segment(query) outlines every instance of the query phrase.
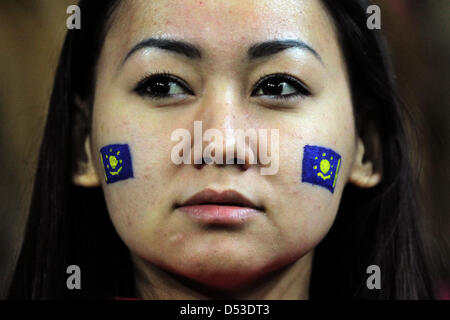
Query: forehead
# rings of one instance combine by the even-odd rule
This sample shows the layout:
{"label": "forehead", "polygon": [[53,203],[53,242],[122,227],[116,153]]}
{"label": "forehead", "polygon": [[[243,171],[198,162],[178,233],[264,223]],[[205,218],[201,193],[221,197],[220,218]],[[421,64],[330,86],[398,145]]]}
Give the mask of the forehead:
{"label": "forehead", "polygon": [[322,52],[329,50],[330,42],[335,42],[334,24],[319,0],[178,0],[134,0],[132,1],[122,1],[113,18],[112,24],[107,36],[107,42],[114,41],[114,47],[123,50],[129,49],[132,45],[149,37],[168,37],[180,39],[198,44],[208,52],[223,52],[248,46],[256,42],[261,42],[270,39],[278,39],[297,38],[313,46],[317,51]]}

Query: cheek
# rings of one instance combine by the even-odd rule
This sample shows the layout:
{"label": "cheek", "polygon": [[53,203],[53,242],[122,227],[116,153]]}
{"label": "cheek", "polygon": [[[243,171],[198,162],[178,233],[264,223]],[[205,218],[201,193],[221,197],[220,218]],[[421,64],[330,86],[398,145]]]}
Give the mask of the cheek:
{"label": "cheek", "polygon": [[105,165],[101,161],[101,155],[100,151],[103,147],[115,144],[123,144],[128,146],[132,165],[133,177],[112,183],[102,182],[106,202],[111,219],[117,231],[124,241],[133,242],[136,237],[136,232],[142,228],[144,219],[151,225],[158,216],[150,213],[165,210],[168,202],[163,200],[169,196],[165,190],[168,172],[172,168],[167,164],[170,160],[170,144],[166,143],[170,140],[170,135],[165,124],[154,120],[151,115],[145,116],[136,116],[131,113],[121,112],[119,107],[113,105],[109,108],[118,112],[102,112],[102,107],[97,107],[98,113],[94,112],[93,127],[93,133],[94,159],[99,159],[96,163],[99,176],[104,177]]}
{"label": "cheek", "polygon": [[[348,108],[343,107],[340,115],[338,111],[333,116],[324,114],[320,116],[320,121],[312,120],[292,119],[292,122],[288,121],[280,132],[280,165],[278,174],[272,177],[272,185],[277,186],[275,191],[277,196],[271,206],[275,216],[274,221],[279,225],[279,229],[283,230],[284,236],[293,246],[297,246],[301,243],[310,249],[320,242],[331,227],[336,216],[344,187],[348,179],[353,157],[355,136],[351,113]],[[327,153],[323,158],[328,160],[323,162],[321,171],[320,161],[324,153]],[[334,179],[337,166],[339,166],[335,183]],[[317,175],[323,172],[323,177]]]}
{"label": "cheek", "polygon": [[334,221],[339,204],[341,192],[338,188],[332,193],[323,187],[302,182],[302,164],[303,150],[309,139],[305,138],[285,145],[286,149],[282,150],[284,146],[280,146],[280,170],[278,175],[272,178],[275,180],[273,185],[277,187],[277,197],[273,197],[274,201],[269,207],[273,215],[273,221],[276,225],[278,230],[282,230],[283,237],[290,251],[295,252],[307,252],[315,247],[326,234]]}

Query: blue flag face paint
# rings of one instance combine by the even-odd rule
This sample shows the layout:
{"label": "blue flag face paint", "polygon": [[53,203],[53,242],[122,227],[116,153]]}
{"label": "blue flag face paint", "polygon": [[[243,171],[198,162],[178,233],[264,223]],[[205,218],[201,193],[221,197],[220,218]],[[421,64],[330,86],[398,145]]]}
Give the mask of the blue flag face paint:
{"label": "blue flag face paint", "polygon": [[114,144],[112,145],[108,145],[100,149],[101,157],[104,168],[105,180],[108,184],[116,182],[121,180],[125,180],[133,177],[133,173],[131,157],[128,145],[126,144]]}
{"label": "blue flag face paint", "polygon": [[304,148],[302,172],[302,182],[306,182],[315,185],[321,186],[327,189],[333,194],[338,176],[341,163],[341,156],[331,149],[323,147],[306,145]]}

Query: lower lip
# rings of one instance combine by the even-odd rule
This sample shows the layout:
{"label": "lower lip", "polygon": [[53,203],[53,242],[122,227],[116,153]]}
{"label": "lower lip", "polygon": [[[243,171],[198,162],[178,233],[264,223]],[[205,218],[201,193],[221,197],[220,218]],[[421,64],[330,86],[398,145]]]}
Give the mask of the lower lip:
{"label": "lower lip", "polygon": [[191,206],[187,206],[179,207],[180,211],[181,211],[198,220],[205,223],[212,224],[240,224],[245,222],[252,217],[256,216],[262,213],[254,208],[244,207],[220,205],[193,205]]}

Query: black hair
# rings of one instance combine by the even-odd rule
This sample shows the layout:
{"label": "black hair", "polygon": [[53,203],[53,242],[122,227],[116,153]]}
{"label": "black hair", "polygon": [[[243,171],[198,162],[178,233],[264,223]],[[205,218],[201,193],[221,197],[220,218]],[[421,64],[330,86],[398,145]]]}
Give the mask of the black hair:
{"label": "black hair", "polygon": [[[345,188],[335,222],[326,237],[316,248],[311,283],[311,298],[344,297],[358,299],[434,299],[434,291],[430,260],[425,250],[417,188],[419,183],[417,173],[412,170],[405,125],[412,119],[404,104],[400,101],[395,84],[393,71],[385,42],[380,30],[368,28],[366,24],[368,17],[366,10],[371,3],[365,0],[349,1],[322,0],[335,22],[339,40],[345,59],[349,76],[357,131],[364,141],[368,157],[374,159],[380,158],[380,163],[376,165],[382,172],[382,181],[377,187],[369,189],[361,189],[349,184]],[[369,276],[366,269],[371,265],[379,266],[381,273],[381,290],[368,290],[366,281]]]}
{"label": "black hair", "polygon": [[[75,165],[72,160],[79,152],[78,146],[90,129],[90,116],[80,112],[76,99],[88,101],[93,104],[96,65],[106,33],[108,22],[119,2],[115,0],[105,0],[101,1],[81,0],[78,5],[82,14],[82,25],[80,30],[75,29],[67,32],[55,78],[43,140],[41,147],[35,180],[32,201],[23,244],[10,290],[10,298],[19,299],[111,298],[117,296],[132,296],[134,292],[134,282],[132,265],[128,250],[117,234],[110,220],[101,188],[88,189],[75,186],[72,182],[72,175]],[[81,290],[68,290],[66,285],[67,269],[71,265],[78,265],[81,271]],[[85,121],[85,125],[73,130],[75,123],[84,123],[76,117],[82,117]]]}
{"label": "black hair", "polygon": [[[346,1],[322,0],[334,21],[349,74],[357,130],[368,146],[369,156],[381,159],[379,164],[383,171],[383,180],[377,187],[365,190],[349,185],[345,188],[335,223],[325,238],[315,250],[310,290],[311,298],[396,299],[429,299],[434,298],[431,275],[418,224],[420,219],[415,187],[417,183],[409,159],[404,123],[404,109],[397,96],[391,67],[384,42],[379,30],[369,30],[366,26],[368,2],[363,0]],[[135,293],[134,272],[129,251],[117,234],[110,220],[101,188],[88,189],[75,186],[71,181],[77,149],[90,130],[90,111],[86,113],[85,126],[74,128],[79,121],[80,114],[75,97],[93,102],[96,65],[110,19],[118,4],[119,0],[81,0],[79,6],[83,14],[81,30],[70,30],[66,37],[55,79],[36,175],[32,201],[23,244],[9,292],[9,299],[48,299],[133,297]],[[80,266],[82,274],[81,290],[68,290],[66,286],[67,267],[72,264]],[[379,265],[381,272],[381,290],[369,290],[366,285],[368,265]],[[376,148],[375,140],[380,142],[380,148]]]}

